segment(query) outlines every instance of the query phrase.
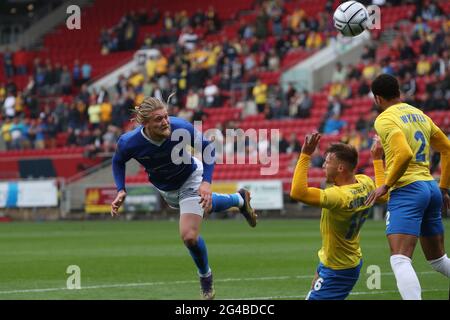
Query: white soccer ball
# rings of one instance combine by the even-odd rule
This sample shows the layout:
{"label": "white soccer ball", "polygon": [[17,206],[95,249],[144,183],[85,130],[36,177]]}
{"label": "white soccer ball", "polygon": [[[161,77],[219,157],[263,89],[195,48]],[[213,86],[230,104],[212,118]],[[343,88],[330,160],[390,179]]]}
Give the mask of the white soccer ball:
{"label": "white soccer ball", "polygon": [[341,33],[345,36],[349,37],[353,37],[358,35],[362,33],[366,28],[369,15],[367,10],[364,5],[356,1],[348,1],[341,4],[335,11],[333,16],[334,24],[335,28]]}

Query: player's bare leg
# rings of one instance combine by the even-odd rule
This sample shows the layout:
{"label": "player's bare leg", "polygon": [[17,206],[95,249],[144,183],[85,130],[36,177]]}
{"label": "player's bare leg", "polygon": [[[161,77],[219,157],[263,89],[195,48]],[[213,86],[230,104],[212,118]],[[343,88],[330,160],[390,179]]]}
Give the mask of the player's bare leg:
{"label": "player's bare leg", "polygon": [[390,262],[397,282],[397,286],[401,295],[404,300],[421,300],[421,290],[420,283],[412,265],[412,256],[418,239],[415,235],[399,234],[390,234],[387,236],[391,252]]}
{"label": "player's bare leg", "polygon": [[181,239],[182,239],[186,246],[191,246],[196,244],[198,236],[200,232],[202,220],[202,216],[195,214],[191,214],[187,213],[180,216],[179,227]]}
{"label": "player's bare leg", "polygon": [[448,277],[450,277],[450,260],[447,256],[445,252],[444,239],[444,234],[438,235],[425,237],[425,236],[420,237],[421,246],[425,256],[428,262],[429,262],[433,269],[439,272]]}
{"label": "player's bare leg", "polygon": [[399,254],[404,255],[411,259],[417,243],[418,238],[414,235],[400,234],[390,234],[387,236],[390,247],[391,255]]}
{"label": "player's bare leg", "polygon": [[209,267],[206,247],[203,239],[199,236],[203,217],[197,214],[184,213],[180,217],[179,229],[181,238],[188,249],[194,261],[197,266],[200,279],[201,289],[201,297],[206,300],[212,300],[215,296],[215,292],[213,284],[213,279],[211,271]]}

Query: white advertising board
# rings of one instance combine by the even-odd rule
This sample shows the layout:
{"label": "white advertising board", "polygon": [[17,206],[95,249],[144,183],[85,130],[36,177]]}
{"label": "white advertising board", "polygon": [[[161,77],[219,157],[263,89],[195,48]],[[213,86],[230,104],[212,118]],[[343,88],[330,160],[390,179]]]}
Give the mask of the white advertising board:
{"label": "white advertising board", "polygon": [[283,196],[282,181],[278,180],[248,180],[244,181],[238,181],[238,188],[244,188],[248,189],[251,193],[251,203],[253,208],[259,210],[278,210],[283,209]]}

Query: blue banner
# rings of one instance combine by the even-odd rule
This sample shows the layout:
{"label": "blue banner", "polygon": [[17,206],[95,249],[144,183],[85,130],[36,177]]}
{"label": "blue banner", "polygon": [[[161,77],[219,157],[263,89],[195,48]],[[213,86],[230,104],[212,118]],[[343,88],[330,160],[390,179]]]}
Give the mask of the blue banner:
{"label": "blue banner", "polygon": [[6,207],[8,208],[17,207],[18,193],[18,183],[14,182],[10,182],[9,184],[8,182],[8,190],[6,203]]}

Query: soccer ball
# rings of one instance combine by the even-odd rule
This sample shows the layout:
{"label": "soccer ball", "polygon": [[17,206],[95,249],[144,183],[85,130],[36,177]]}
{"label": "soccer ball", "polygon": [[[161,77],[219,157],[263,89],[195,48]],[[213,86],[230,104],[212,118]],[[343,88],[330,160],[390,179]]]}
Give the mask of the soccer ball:
{"label": "soccer ball", "polygon": [[362,33],[366,28],[367,23],[368,19],[368,12],[364,5],[356,1],[348,1],[341,4],[335,11],[333,16],[334,24],[335,28],[341,32],[345,36],[349,37],[353,37],[358,35]]}

